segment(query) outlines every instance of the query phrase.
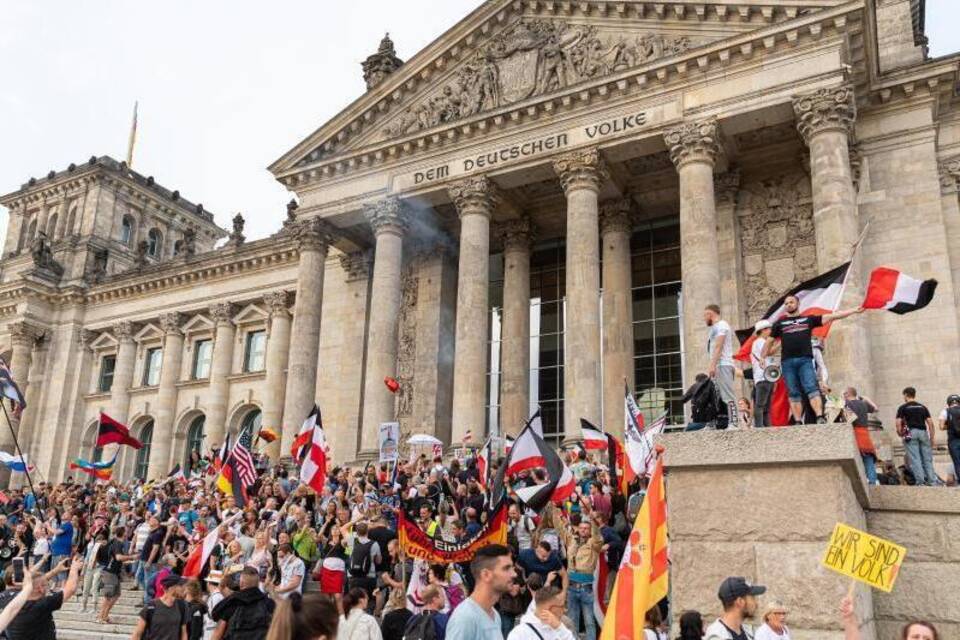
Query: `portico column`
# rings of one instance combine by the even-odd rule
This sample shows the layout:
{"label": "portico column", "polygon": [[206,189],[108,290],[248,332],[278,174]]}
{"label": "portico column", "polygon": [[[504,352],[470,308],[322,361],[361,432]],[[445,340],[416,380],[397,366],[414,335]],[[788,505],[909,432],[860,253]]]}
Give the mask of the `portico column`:
{"label": "portico column", "polygon": [[165,478],[168,473],[174,434],[174,423],[176,415],[178,391],[176,385],[180,376],[184,338],[181,328],[183,317],[178,311],[160,315],[160,324],[165,334],[163,346],[161,370],[158,389],[155,427],[153,432],[147,477],[149,479]]}
{"label": "portico column", "polygon": [[[31,402],[31,398],[27,396],[29,373],[32,365],[33,353],[39,330],[26,322],[15,322],[9,328],[12,344],[11,361],[9,365],[13,378],[17,383],[29,406]],[[17,453],[13,435],[5,423],[0,429],[0,449],[8,453]],[[6,488],[10,481],[10,470],[5,466],[0,466],[0,487]],[[12,426],[19,436],[19,427],[23,419],[23,415],[18,419],[13,417],[8,403],[7,410],[13,421]]]}
{"label": "portico column", "polygon": [[[821,90],[796,98],[793,104],[799,130],[809,148],[812,197],[818,268],[820,272],[828,271],[851,259],[860,231],[856,196],[850,163],[849,142],[856,114],[854,90],[848,85]],[[831,330],[825,354],[828,358],[830,377],[845,384],[854,384],[865,394],[872,393],[870,354],[863,319],[853,317],[837,323]],[[858,304],[862,297],[862,285],[859,261],[854,262],[848,275],[846,297],[847,305]]]}
{"label": "portico column", "polygon": [[360,457],[367,458],[377,455],[379,424],[395,420],[395,397],[384,384],[384,377],[396,377],[398,340],[398,325],[401,303],[401,280],[403,237],[408,225],[405,205],[397,198],[388,198],[365,207],[365,214],[375,236],[375,247],[368,322]]}
{"label": "portico column", "polygon": [[516,435],[529,416],[530,340],[530,259],[532,239],[532,231],[529,219],[525,217],[508,221],[501,229],[504,253],[503,316],[501,323],[501,375],[500,428],[501,434]]}
{"label": "portico column", "polygon": [[606,175],[606,168],[596,148],[573,152],[554,160],[554,169],[560,179],[567,201],[566,226],[566,273],[564,343],[564,431],[566,440],[577,440],[581,438],[580,419],[584,418],[597,425],[601,420],[601,346],[599,214],[598,195],[601,184]]}
{"label": "portico column", "polygon": [[[284,406],[284,390],[287,379],[287,370],[290,354],[291,316],[288,308],[289,294],[285,291],[275,291],[264,296],[264,303],[269,312],[270,323],[266,351],[266,373],[265,388],[266,394],[263,401],[262,426],[278,429],[282,422]],[[282,448],[280,442],[276,441],[267,446],[266,450],[273,461],[288,453]]]}
{"label": "portico column", "polygon": [[665,133],[664,138],[679,175],[681,247],[681,261],[684,362],[684,386],[691,384],[696,374],[707,371],[708,361],[705,329],[702,317],[704,308],[710,304],[720,304],[721,297],[717,235],[717,221],[713,170],[719,150],[717,124],[715,120],[686,123]]}
{"label": "portico column", "polygon": [[[272,443],[267,449],[274,461],[283,452],[288,452],[297,432],[316,401],[315,394],[318,362],[325,265],[330,239],[330,230],[321,220],[314,218],[301,224],[296,232],[300,256],[298,265],[295,309],[288,349],[286,392],[283,407],[282,422],[283,426],[281,444]],[[274,352],[277,364],[282,364],[282,359]],[[281,419],[279,415],[274,414],[274,419]]]}
{"label": "portico column", "polygon": [[[110,400],[107,415],[125,425],[128,418],[130,398],[130,390],[133,380],[136,356],[136,344],[133,339],[135,325],[129,321],[119,321],[113,327],[113,333],[118,345],[114,369],[114,374],[110,390]],[[118,444],[110,444],[103,448],[100,460],[111,460],[119,448]]]}
{"label": "portico column", "polygon": [[624,407],[624,383],[632,392],[634,388],[634,338],[632,308],[630,239],[632,230],[631,201],[625,198],[603,203],[600,216],[601,241],[603,250],[602,258],[603,382],[603,426],[605,430],[622,436]]}
{"label": "portico column", "polygon": [[204,421],[202,446],[204,453],[212,447],[219,447],[225,439],[227,410],[229,401],[229,386],[228,377],[231,372],[236,331],[232,318],[235,312],[235,306],[229,302],[221,302],[210,305],[209,312],[215,324],[215,332],[209,380],[209,399],[207,404],[208,410]]}

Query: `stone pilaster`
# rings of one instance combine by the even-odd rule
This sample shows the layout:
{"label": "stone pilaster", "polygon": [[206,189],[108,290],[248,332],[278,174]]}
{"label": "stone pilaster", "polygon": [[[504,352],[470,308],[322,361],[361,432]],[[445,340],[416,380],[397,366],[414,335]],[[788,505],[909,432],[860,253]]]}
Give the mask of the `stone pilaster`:
{"label": "stone pilaster", "polygon": [[[133,338],[137,326],[129,321],[120,321],[113,326],[112,331],[118,343],[114,371],[114,375],[110,391],[110,398],[107,414],[112,418],[125,424],[129,414],[130,392],[133,382],[136,359],[136,344]],[[105,447],[101,455],[101,460],[111,460],[120,445],[111,444]],[[96,365],[95,375],[99,375],[99,361]]]}
{"label": "stone pilaster", "polygon": [[371,286],[367,338],[366,361],[364,376],[364,401],[360,447],[360,456],[373,457],[377,453],[379,427],[380,423],[393,421],[395,416],[395,403],[393,395],[384,384],[384,377],[397,377],[398,323],[401,305],[403,238],[408,226],[407,212],[404,204],[396,198],[387,198],[365,207],[365,214],[375,236],[375,251]]}
{"label": "stone pilaster", "polygon": [[[289,350],[285,399],[282,416],[274,416],[283,426],[281,444],[272,443],[267,449],[274,460],[281,452],[289,450],[300,426],[316,401],[315,394],[318,362],[325,263],[331,238],[331,229],[319,219],[314,218],[303,222],[296,232],[300,257],[297,274],[296,304],[289,342],[295,345],[295,349]],[[275,353],[276,363],[282,364],[281,357]]]}
{"label": "stone pilaster", "polygon": [[666,132],[664,138],[679,175],[680,206],[682,301],[684,349],[684,386],[691,384],[696,374],[707,370],[708,361],[702,313],[706,305],[720,303],[721,298],[718,249],[716,240],[717,220],[713,173],[716,158],[720,152],[718,127],[715,120],[686,123]]}
{"label": "stone pilaster", "polygon": [[960,157],[956,157],[938,162],[938,171],[941,190],[941,204],[947,237],[947,245],[950,249],[949,256],[954,285],[953,289],[957,318],[960,325],[960,285],[960,252],[951,248],[960,246]]}
{"label": "stone pilaster", "polygon": [[739,222],[736,211],[737,195],[739,191],[740,179],[739,170],[732,170],[716,177],[715,186],[716,190],[717,238],[720,278],[720,304],[724,314],[732,326],[739,326],[750,320],[743,317],[744,305],[744,292],[740,284],[743,278],[742,257]]}
{"label": "stone pilaster", "polygon": [[475,433],[485,433],[486,348],[488,343],[488,316],[490,219],[500,199],[496,185],[483,175],[452,184],[447,190],[457,209],[461,223],[460,229],[452,425],[451,446],[459,446],[468,428]]}
{"label": "stone pilaster", "polygon": [[183,353],[184,336],[181,329],[184,319],[183,315],[177,312],[160,315],[160,324],[164,333],[163,352],[155,415],[155,423],[153,432],[147,478],[152,479],[164,478],[169,471],[172,453],[178,393],[176,384],[179,380]]}
{"label": "stone pilaster", "polygon": [[630,239],[633,227],[631,204],[629,197],[605,202],[601,206],[600,219],[601,241],[603,253],[602,267],[603,375],[602,397],[603,401],[603,426],[605,430],[620,435],[623,428],[623,389],[624,383],[632,392],[634,388],[634,349]]}
{"label": "stone pilaster", "polygon": [[530,257],[534,232],[528,217],[523,217],[505,222],[499,230],[504,252],[503,313],[501,323],[501,376],[499,425],[501,434],[515,435],[523,425],[529,415],[530,343]]}
{"label": "stone pilaster", "polygon": [[209,398],[207,403],[208,409],[203,429],[204,433],[203,452],[207,451],[211,447],[218,447],[223,443],[227,427],[226,423],[229,398],[229,385],[228,378],[231,373],[236,332],[236,328],[232,319],[236,311],[235,305],[229,302],[218,302],[210,306],[209,313],[214,323],[215,332],[209,379]]}
{"label": "stone pilaster", "polygon": [[[281,427],[284,408],[284,390],[287,384],[287,370],[290,354],[291,320],[289,309],[289,294],[285,291],[275,291],[264,296],[264,304],[269,313],[269,333],[266,349],[266,366],[265,395],[263,401],[262,425],[277,430]],[[285,453],[278,440],[267,445],[266,450],[272,459],[276,460]]]}
{"label": "stone pilaster", "polygon": [[605,165],[596,147],[559,156],[554,162],[554,169],[559,178],[567,199],[566,226],[566,291],[564,367],[564,432],[567,440],[579,440],[581,435],[579,419],[584,418],[598,425],[602,415],[600,279],[599,210],[598,193],[607,173]]}
{"label": "stone pilaster", "polygon": [[[850,139],[856,114],[855,94],[850,86],[842,86],[821,90],[795,98],[793,105],[798,128],[810,151],[810,172],[818,267],[819,272],[828,271],[851,259],[860,231],[856,194],[850,162]],[[865,394],[871,394],[873,389],[868,342],[863,318],[853,317],[838,323],[831,331],[826,353],[831,379],[841,381],[856,381],[857,388]],[[847,279],[846,304],[855,304],[862,300],[862,277],[860,261],[855,260]]]}
{"label": "stone pilaster", "polygon": [[[42,339],[43,333],[41,329],[27,322],[19,321],[9,325],[12,346],[11,361],[9,365],[13,377],[27,401],[28,407],[17,419],[8,408],[8,415],[12,421],[10,425],[19,438],[24,434],[20,427],[29,419],[29,413],[38,410],[31,402],[33,395],[28,395],[30,375],[33,362],[34,352],[38,339]],[[10,453],[16,453],[14,438],[10,428],[5,424],[0,427],[0,450]],[[0,487],[7,487],[10,479],[10,470],[3,466],[0,470]]]}

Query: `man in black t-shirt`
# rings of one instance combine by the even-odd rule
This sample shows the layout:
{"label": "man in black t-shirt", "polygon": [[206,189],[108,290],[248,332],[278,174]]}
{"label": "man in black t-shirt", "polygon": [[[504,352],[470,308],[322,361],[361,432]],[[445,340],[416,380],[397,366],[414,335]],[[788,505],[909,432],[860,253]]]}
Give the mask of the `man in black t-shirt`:
{"label": "man in black t-shirt", "polygon": [[960,486],[960,395],[952,394],[947,399],[947,406],[944,412],[941,422],[941,429],[947,431],[948,444],[948,448],[954,467],[955,479]]}
{"label": "man in black t-shirt", "polygon": [[[74,557],[69,566],[69,574],[61,591],[50,595],[47,576],[38,572],[33,573],[33,593],[18,614],[10,623],[5,632],[8,640],[57,640],[56,628],[53,617],[53,612],[59,610],[65,601],[73,597],[78,587],[80,571],[83,563],[81,557]],[[68,560],[64,559],[59,570],[65,569]]]}
{"label": "man in black t-shirt", "polygon": [[912,387],[908,387],[903,390],[904,403],[899,407],[896,414],[896,425],[898,434],[903,438],[910,469],[918,485],[934,486],[940,483],[934,470],[932,458],[932,449],[934,445],[934,427],[931,415],[927,407],[915,401],[917,391]]}
{"label": "man in black t-shirt", "polygon": [[[823,414],[823,403],[817,378],[812,349],[813,330],[819,327],[863,311],[863,307],[830,313],[819,316],[804,316],[800,314],[800,301],[795,295],[788,295],[784,300],[785,315],[774,322],[770,337],[781,339],[781,369],[786,386],[792,415],[797,423],[803,423],[803,396],[807,397],[819,423],[825,423],[826,419]],[[762,358],[767,358],[773,346],[773,341],[769,339],[764,346]]]}

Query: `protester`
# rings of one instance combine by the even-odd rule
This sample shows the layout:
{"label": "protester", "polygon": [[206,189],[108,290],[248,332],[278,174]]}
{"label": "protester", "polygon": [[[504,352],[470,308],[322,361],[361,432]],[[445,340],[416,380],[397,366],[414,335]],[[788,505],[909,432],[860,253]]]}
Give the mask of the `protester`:
{"label": "protester", "polygon": [[926,406],[916,402],[916,389],[912,387],[906,387],[902,392],[904,403],[897,409],[896,418],[896,426],[898,433],[903,439],[905,449],[908,457],[910,469],[917,483],[932,486],[939,484],[933,465],[932,452],[935,442],[935,435],[933,422],[929,411]]}
{"label": "protester", "polygon": [[785,623],[788,611],[784,606],[777,602],[770,602],[764,607],[762,619],[764,623],[757,629],[754,640],[791,640],[790,632]]}
{"label": "protester", "polygon": [[421,612],[415,615],[408,621],[403,636],[404,640],[444,640],[449,616],[441,611],[445,603],[445,598],[441,589],[435,585],[429,585],[419,594],[424,604]]}
{"label": "protester", "polygon": [[[915,620],[908,623],[901,628],[900,640],[941,640],[942,636],[931,622]],[[844,631],[844,640],[863,640],[860,631],[860,627],[855,610],[853,598],[847,595],[841,602],[841,614]]]}
{"label": "protester", "polygon": [[954,468],[954,476],[960,486],[960,395],[952,394],[947,399],[945,408],[941,415],[940,424],[940,429],[947,432],[948,445],[948,449]]}
{"label": "protester", "polygon": [[766,588],[762,586],[749,584],[743,577],[729,577],[722,582],[718,591],[718,595],[723,609],[723,615],[706,629],[704,640],[751,640],[755,637],[752,628],[746,621],[753,619],[758,608],[756,597],[766,592]]}
{"label": "protester", "polygon": [[848,387],[843,391],[844,407],[848,421],[852,424],[858,449],[860,453],[868,483],[872,485],[878,485],[879,481],[876,469],[877,461],[877,453],[868,428],[868,414],[878,410],[877,406],[868,398],[860,397],[854,387]]}
{"label": "protester", "polygon": [[[26,603],[23,604],[19,612],[9,623],[5,631],[7,640],[55,640],[57,636],[53,613],[61,608],[64,602],[69,600],[76,593],[79,582],[79,576],[83,561],[81,557],[76,557],[71,561],[68,557],[61,560],[49,573],[45,574],[35,571],[32,577],[32,589]],[[49,583],[53,575],[59,574],[69,568],[69,573],[61,591],[50,594]]]}
{"label": "protester", "polygon": [[344,614],[340,619],[337,640],[382,640],[382,635],[379,625],[374,617],[366,612],[369,602],[369,597],[363,588],[356,587],[350,589],[343,597]]}
{"label": "protester", "polygon": [[280,572],[280,583],[275,586],[271,585],[271,591],[276,595],[282,598],[289,597],[293,592],[302,593],[306,570],[303,562],[294,552],[290,543],[281,543],[278,548],[278,565]]}
{"label": "protester", "polygon": [[500,619],[495,607],[501,595],[508,591],[516,573],[510,557],[510,549],[505,546],[493,544],[478,549],[470,566],[475,583],[475,587],[471,595],[458,606],[451,617],[446,630],[447,636],[452,640],[503,640]]}
{"label": "protester", "polygon": [[723,429],[736,422],[736,393],[734,388],[735,370],[735,364],[733,358],[735,336],[729,324],[721,318],[720,306],[711,304],[704,308],[703,318],[708,330],[706,350],[709,358],[707,374],[715,382],[720,398],[722,408],[717,418],[717,429]]}
{"label": "protester", "polygon": [[679,619],[679,634],[675,640],[702,640],[705,632],[705,626],[701,614],[697,611],[691,610],[683,612]]}
{"label": "protester", "polygon": [[569,587],[567,593],[567,609],[575,628],[579,628],[581,618],[584,622],[587,640],[596,640],[597,632],[593,606],[594,602],[593,587],[594,575],[604,543],[597,524],[590,520],[591,508],[588,500],[582,497],[580,503],[583,517],[576,526],[572,524],[562,530],[562,541],[567,554],[568,563]]}
{"label": "protester", "polygon": [[237,589],[213,608],[210,616],[218,624],[212,636],[213,640],[263,640],[266,636],[276,604],[273,600],[259,589],[260,576],[258,571],[252,567],[245,567],[240,571],[232,575],[238,575]]}
{"label": "protester", "polygon": [[277,606],[266,640],[334,640],[344,637],[338,635],[339,618],[335,607],[328,598],[315,593],[305,596],[295,593]]}
{"label": "protester", "polygon": [[507,640],[574,640],[577,636],[564,625],[562,619],[565,608],[565,597],[561,588],[551,585],[540,588],[537,592],[534,599],[534,610],[523,614],[517,626],[507,635]]}
{"label": "protester", "polygon": [[777,360],[774,354],[779,349],[779,343],[773,344],[764,356],[765,347],[770,338],[772,323],[766,319],[758,321],[755,325],[754,330],[756,337],[751,346],[750,357],[754,387],[754,407],[753,411],[754,427],[764,427],[771,426],[770,417],[770,407],[775,385],[774,372],[768,367],[775,367]]}
{"label": "protester", "polygon": [[684,431],[698,431],[706,428],[711,424],[715,424],[721,412],[721,399],[713,380],[706,373],[698,373],[695,377],[695,382],[681,397],[681,403],[691,402],[691,420],[687,425]]}
{"label": "protester", "polygon": [[136,628],[131,636],[131,640],[169,640],[182,639],[187,637],[190,620],[189,606],[182,600],[184,580],[176,574],[168,574],[162,578],[163,595],[154,599],[151,604],[141,610],[139,614]]}
{"label": "protester", "polygon": [[0,613],[0,633],[3,633],[29,600],[33,592],[33,571],[24,571],[24,578],[19,590],[15,596],[9,600]]}

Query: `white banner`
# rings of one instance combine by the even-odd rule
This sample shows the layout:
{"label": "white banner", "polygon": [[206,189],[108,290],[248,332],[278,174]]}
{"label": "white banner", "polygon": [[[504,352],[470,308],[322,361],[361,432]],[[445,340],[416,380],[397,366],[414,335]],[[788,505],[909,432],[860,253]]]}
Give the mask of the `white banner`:
{"label": "white banner", "polygon": [[386,462],[394,462],[398,459],[399,453],[400,427],[399,422],[386,422],[380,424],[379,431],[379,460],[381,463]]}

